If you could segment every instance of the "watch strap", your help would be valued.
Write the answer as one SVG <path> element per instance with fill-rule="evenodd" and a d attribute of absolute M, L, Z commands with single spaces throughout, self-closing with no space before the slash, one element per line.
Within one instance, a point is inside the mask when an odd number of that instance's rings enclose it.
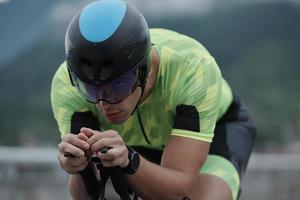
<path fill-rule="evenodd" d="M 121 168 L 122 172 L 127 174 L 131 174 L 131 175 L 135 173 L 137 170 L 138 169 L 140 160 L 139 155 L 135 150 L 127 146 L 128 152 L 128 156 L 129 162 L 127 166 L 123 168 Z"/>

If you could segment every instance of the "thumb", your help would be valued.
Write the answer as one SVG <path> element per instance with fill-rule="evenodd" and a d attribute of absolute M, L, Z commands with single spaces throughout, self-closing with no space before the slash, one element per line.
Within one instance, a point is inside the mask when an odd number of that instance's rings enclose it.
<path fill-rule="evenodd" d="M 87 136 L 89 138 L 95 134 L 95 131 L 94 130 L 89 128 L 84 127 L 80 129 L 80 132 Z"/>
<path fill-rule="evenodd" d="M 78 135 L 78 138 L 84 141 L 87 141 L 89 137 L 85 134 L 80 132 Z"/>

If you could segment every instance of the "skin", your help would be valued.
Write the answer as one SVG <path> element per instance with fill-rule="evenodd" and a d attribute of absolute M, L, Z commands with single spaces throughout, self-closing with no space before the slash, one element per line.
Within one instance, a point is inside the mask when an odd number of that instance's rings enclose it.
<path fill-rule="evenodd" d="M 148 161 L 141 156 L 140 166 L 137 172 L 133 175 L 126 175 L 131 188 L 143 199 L 148 200 L 156 199 L 169 200 L 177 199 L 181 200 L 183 197 L 188 196 L 192 199 L 213 200 L 228 200 L 232 199 L 231 191 L 226 182 L 219 178 L 208 174 L 198 174 L 207 157 L 210 144 L 205 142 L 187 138 L 175 136 L 170 136 L 168 143 L 163 153 L 161 164 L 157 165 Z M 115 166 L 125 167 L 129 164 L 128 155 L 128 151 L 125 143 L 117 131 L 111 130 L 101 132 L 87 128 L 82 128 L 79 134 L 66 134 L 62 141 L 58 146 L 59 152 L 58 159 L 62 168 L 70 174 L 69 185 L 70 193 L 74 200 L 89 199 L 82 180 L 80 176 L 77 172 L 85 168 L 88 162 L 86 158 L 93 154 L 100 158 L 104 166 L 108 167 Z M 159 66 L 159 57 L 155 49 L 152 49 L 152 64 L 143 96 L 140 99 L 141 93 L 141 88 L 137 88 L 130 96 L 118 104 L 108 104 L 104 102 L 99 102 L 97 106 L 109 122 L 117 124 L 125 122 L 130 116 L 139 100 L 141 104 L 148 96 L 154 86 Z M 106 146 L 114 147 L 105 154 L 100 153 L 96 150 Z M 64 157 L 65 152 L 72 153 L 77 158 Z"/>

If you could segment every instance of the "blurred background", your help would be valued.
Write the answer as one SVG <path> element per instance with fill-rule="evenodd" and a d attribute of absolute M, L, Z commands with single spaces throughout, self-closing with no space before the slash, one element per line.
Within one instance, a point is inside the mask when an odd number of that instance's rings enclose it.
<path fill-rule="evenodd" d="M 249 169 L 242 183 L 243 187 L 241 199 L 300 199 L 299 187 L 300 183 L 300 83 L 299 79 L 300 71 L 300 0 L 153 0 L 149 1 L 128 0 L 143 13 L 150 27 L 168 28 L 186 34 L 198 40 L 208 49 L 218 62 L 223 74 L 234 90 L 247 105 L 258 127 L 258 135 L 254 153 L 249 164 Z M 78 10 L 91 1 L 69 0 L 0 0 L 0 112 L 0 186 L 0 199 L 18 200 L 25 199 L 69 199 L 67 192 L 67 176 L 58 166 L 56 159 L 56 146 L 60 139 L 58 130 L 51 111 L 50 98 L 51 79 L 59 65 L 64 61 L 64 35 L 68 22 Z"/>

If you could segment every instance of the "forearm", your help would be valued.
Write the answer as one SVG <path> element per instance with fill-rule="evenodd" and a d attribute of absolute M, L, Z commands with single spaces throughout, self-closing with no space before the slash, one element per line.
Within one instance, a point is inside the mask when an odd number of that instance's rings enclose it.
<path fill-rule="evenodd" d="M 69 192 L 73 200 L 90 200 L 90 198 L 87 193 L 84 183 L 80 175 L 78 174 L 74 174 L 76 175 L 70 175 L 69 180 Z"/>
<path fill-rule="evenodd" d="M 166 200 L 170 199 L 174 200 L 175 198 L 180 200 L 188 194 L 190 186 L 192 185 L 194 180 L 192 176 L 186 174 L 186 173 L 173 169 L 168 168 L 154 164 L 146 160 L 141 157 L 140 167 L 137 172 L 133 175 L 127 175 L 129 183 L 133 190 L 139 194 L 144 200 L 151 199 L 162 199 Z"/>

